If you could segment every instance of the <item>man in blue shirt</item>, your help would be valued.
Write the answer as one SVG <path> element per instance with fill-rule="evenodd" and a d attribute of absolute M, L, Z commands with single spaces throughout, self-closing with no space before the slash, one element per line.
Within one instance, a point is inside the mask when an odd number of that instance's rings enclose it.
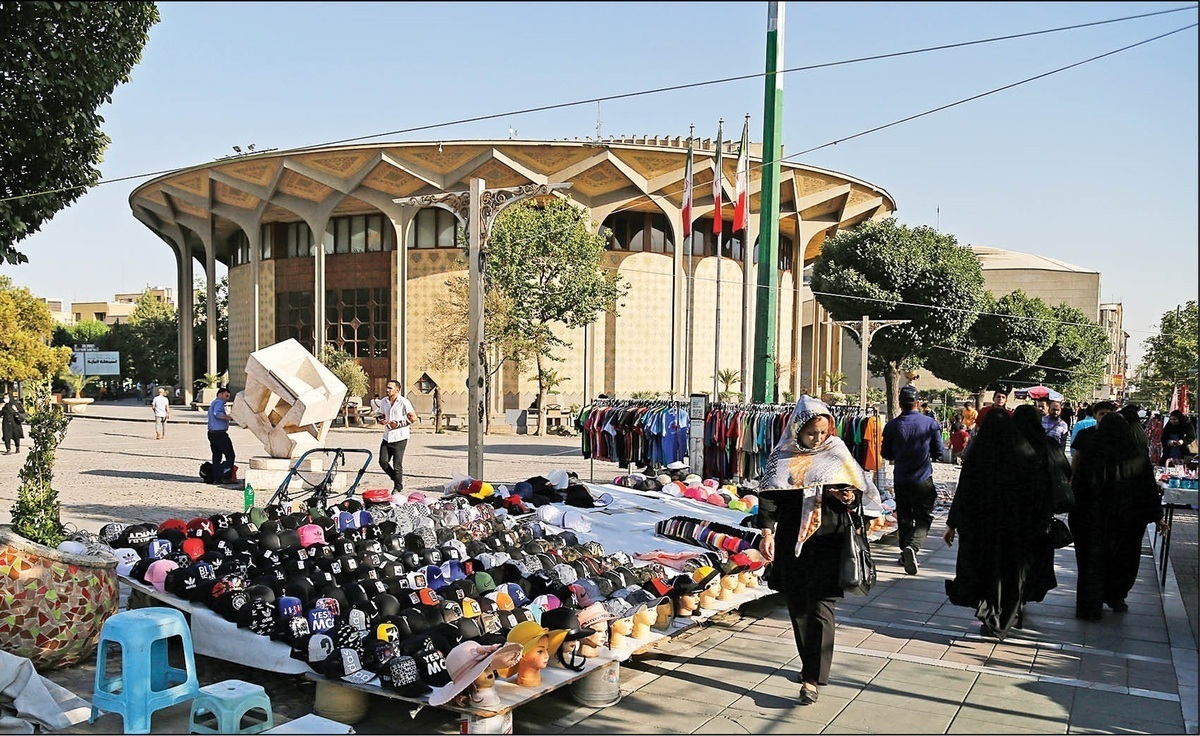
<path fill-rule="evenodd" d="M 1049 438 L 1065 451 L 1069 432 L 1067 424 L 1060 416 L 1061 410 L 1061 402 L 1047 399 L 1039 402 L 1039 407 L 1042 413 L 1042 426 Z"/>
<path fill-rule="evenodd" d="M 211 484 L 220 483 L 233 483 L 232 470 L 234 466 L 235 454 L 233 446 L 228 434 L 229 423 L 232 418 L 229 414 L 227 408 L 230 392 L 226 386 L 218 389 L 216 397 L 209 406 L 207 417 L 207 435 L 211 451 L 211 473 L 206 482 Z M 224 457 L 226 464 L 221 464 Z"/>
<path fill-rule="evenodd" d="M 899 392 L 901 414 L 888 422 L 882 432 L 881 456 L 894 462 L 894 491 L 900 551 L 900 561 L 907 574 L 914 575 L 919 571 L 916 555 L 922 546 L 932 522 L 936 496 L 931 458 L 941 458 L 944 452 L 940 425 L 937 420 L 918 411 L 919 395 L 915 386 L 905 385 Z"/>

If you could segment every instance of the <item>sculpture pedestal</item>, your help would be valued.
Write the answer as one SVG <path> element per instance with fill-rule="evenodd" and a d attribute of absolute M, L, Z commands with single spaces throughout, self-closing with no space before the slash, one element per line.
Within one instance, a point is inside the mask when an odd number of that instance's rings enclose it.
<path fill-rule="evenodd" d="M 258 493 L 267 493 L 260 505 L 276 491 L 283 482 L 296 461 L 290 458 L 276 458 L 264 456 L 256 456 L 249 459 L 249 468 L 244 474 L 246 483 L 254 487 Z M 288 486 L 288 490 L 293 493 L 298 493 L 309 488 L 322 479 L 325 471 L 323 457 L 310 457 L 303 462 L 297 474 L 293 476 Z M 330 492 L 335 494 L 345 491 L 349 483 L 349 478 L 347 472 L 337 472 L 331 480 Z"/>

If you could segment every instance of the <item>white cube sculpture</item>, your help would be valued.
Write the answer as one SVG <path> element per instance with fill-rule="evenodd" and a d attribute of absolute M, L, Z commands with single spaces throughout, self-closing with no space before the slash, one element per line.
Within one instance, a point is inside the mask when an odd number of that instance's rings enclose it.
<path fill-rule="evenodd" d="M 295 339 L 289 339 L 250 354 L 246 364 L 246 388 L 235 396 L 233 417 L 238 424 L 252 431 L 263 444 L 270 456 L 276 458 L 294 458 L 313 448 L 322 447 L 330 425 L 337 416 L 347 393 L 346 385 L 330 371 Z"/>

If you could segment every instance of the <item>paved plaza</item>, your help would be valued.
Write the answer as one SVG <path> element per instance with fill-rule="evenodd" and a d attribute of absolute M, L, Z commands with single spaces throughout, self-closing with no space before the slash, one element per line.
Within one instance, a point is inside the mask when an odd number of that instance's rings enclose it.
<path fill-rule="evenodd" d="M 1165 586 L 1159 584 L 1157 542 L 1147 534 L 1138 582 L 1129 597 L 1130 611 L 1088 623 L 1074 619 L 1075 563 L 1070 547 L 1056 554 L 1057 589 L 1027 609 L 1026 627 L 1001 644 L 981 637 L 972 611 L 947 603 L 943 582 L 953 576 L 956 552 L 941 541 L 942 520 L 938 518 L 920 557 L 920 575 L 906 576 L 890 548 L 878 547 L 879 582 L 868 596 L 839 602 L 837 645 L 830 686 L 822 688 L 819 703 L 804 708 L 797 704 L 799 667 L 786 614 L 777 595 L 766 597 L 695 627 L 621 666 L 622 701 L 606 709 L 581 706 L 563 689 L 516 709 L 515 733 L 1197 733 L 1196 511 L 1177 511 Z M 72 422 L 54 468 L 64 520 L 93 531 L 107 521 L 158 521 L 241 509 L 241 488 L 202 484 L 196 467 L 209 456 L 201 413 L 176 409 L 165 440 L 156 442 L 149 408 L 134 402 L 96 403 Z M 484 480 L 509 483 L 562 467 L 602 483 L 620 473 L 616 465 L 583 460 L 576 438 L 505 436 L 487 437 Z M 435 490 L 466 469 L 466 432 L 414 432 L 405 464 L 407 488 Z M 201 684 L 237 677 L 262 683 L 270 693 L 277 721 L 291 720 L 312 711 L 313 683 L 198 656 Z M 358 733 L 459 733 L 458 717 L 446 711 L 373 696 L 367 718 L 353 726 Z M 0 456 L 0 522 L 7 522 L 25 449 L 17 456 Z M 339 428 L 331 431 L 327 445 L 377 450 L 379 435 L 374 429 Z M 93 666 L 85 665 L 45 674 L 85 698 L 91 698 Z M 181 705 L 155 714 L 155 733 L 186 732 L 188 709 Z M 248 431 L 236 427 L 230 431 L 241 465 L 261 447 Z M 108 733 L 121 729 L 119 716 L 105 715 L 92 725 L 77 725 L 72 733 Z M 359 488 L 386 487 L 386 478 L 374 462 Z M 952 483 L 958 470 L 938 463 L 936 480 Z"/>

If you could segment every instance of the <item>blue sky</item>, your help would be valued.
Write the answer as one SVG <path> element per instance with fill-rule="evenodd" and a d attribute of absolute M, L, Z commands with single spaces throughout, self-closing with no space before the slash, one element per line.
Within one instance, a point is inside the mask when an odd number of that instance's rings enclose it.
<path fill-rule="evenodd" d="M 310 145 L 505 112 L 762 72 L 767 3 L 168 3 L 130 80 L 102 110 L 112 142 L 101 169 L 107 180 L 208 162 L 253 142 L 260 149 Z M 904 225 L 938 225 L 961 242 L 1041 254 L 1102 273 L 1102 300 L 1123 302 L 1135 360 L 1162 313 L 1197 296 L 1197 30 L 1193 29 L 938 113 L 791 159 L 862 178 L 891 192 Z M 783 137 L 785 156 L 1121 48 L 1197 22 L 1196 3 L 788 3 L 785 8 L 785 69 L 1182 8 L 1183 12 L 1050 34 L 785 75 Z M 42 296 L 92 301 L 151 285 L 175 286 L 174 259 L 166 245 L 130 215 L 127 195 L 146 178 L 97 186 L 19 245 L 31 263 L 0 271 Z M 751 113 L 751 139 L 761 141 L 763 81 L 754 79 L 556 110 L 367 139 L 371 141 L 495 138 L 564 139 L 602 134 L 686 135 L 692 122 L 700 136 L 714 137 L 719 117 L 726 120 L 726 137 L 738 137 L 745 113 Z"/>

